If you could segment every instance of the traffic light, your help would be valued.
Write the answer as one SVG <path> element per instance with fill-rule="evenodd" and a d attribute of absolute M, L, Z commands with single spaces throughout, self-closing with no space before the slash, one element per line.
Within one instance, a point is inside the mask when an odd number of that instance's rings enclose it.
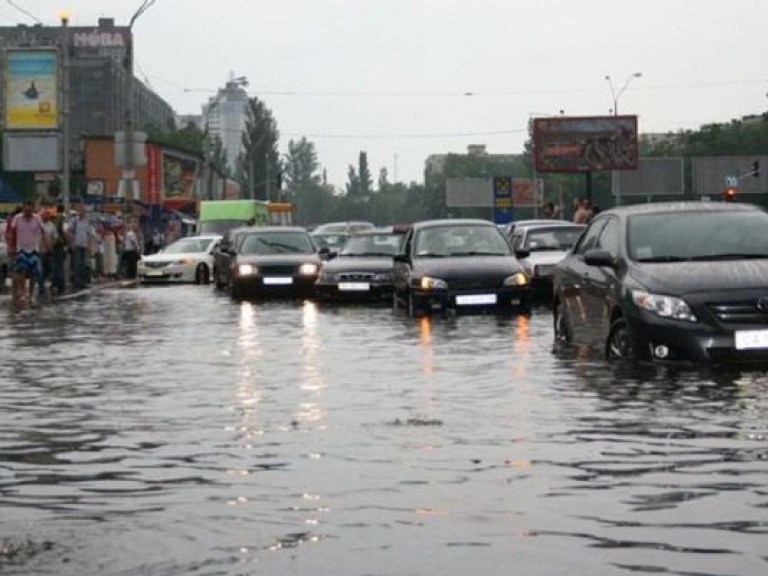
<path fill-rule="evenodd" d="M 759 170 L 760 166 L 759 165 L 759 161 L 757 160 L 752 163 L 752 176 L 756 178 L 760 177 Z"/>
<path fill-rule="evenodd" d="M 724 190 L 723 197 L 724 202 L 734 202 L 736 198 L 738 190 L 735 186 L 729 186 Z"/>

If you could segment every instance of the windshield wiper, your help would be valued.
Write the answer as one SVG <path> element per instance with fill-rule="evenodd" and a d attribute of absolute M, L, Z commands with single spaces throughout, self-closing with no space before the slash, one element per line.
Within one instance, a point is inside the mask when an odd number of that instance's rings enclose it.
<path fill-rule="evenodd" d="M 727 253 L 723 254 L 716 254 L 696 256 L 691 257 L 690 260 L 695 261 L 706 261 L 729 260 L 756 259 L 768 259 L 768 254 L 742 253 Z"/>
<path fill-rule="evenodd" d="M 302 251 L 300 249 L 294 246 L 276 242 L 269 241 L 259 237 L 258 241 L 272 248 L 284 249 L 290 252 L 296 253 Z"/>

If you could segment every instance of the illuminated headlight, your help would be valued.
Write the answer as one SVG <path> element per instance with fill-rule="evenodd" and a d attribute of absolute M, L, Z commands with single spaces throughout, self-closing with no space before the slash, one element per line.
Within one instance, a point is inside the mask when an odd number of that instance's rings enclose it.
<path fill-rule="evenodd" d="M 527 286 L 529 283 L 529 279 L 527 275 L 523 272 L 518 272 L 504 279 L 504 286 L 514 286 L 518 287 Z"/>
<path fill-rule="evenodd" d="M 444 280 L 430 277 L 423 277 L 420 282 L 420 288 L 425 291 L 434 290 L 444 290 L 448 288 L 447 284 Z"/>
<path fill-rule="evenodd" d="M 636 290 L 632 292 L 633 301 L 639 308 L 653 313 L 661 317 L 693 322 L 697 322 L 697 319 L 687 303 L 682 299 L 670 296 L 650 294 L 646 292 Z"/>
<path fill-rule="evenodd" d="M 317 274 L 318 270 L 318 264 L 304 263 L 299 268 L 299 274 L 305 276 L 311 276 Z"/>
<path fill-rule="evenodd" d="M 237 270 L 239 276 L 250 276 L 258 274 L 258 268 L 250 264 L 240 264 Z"/>

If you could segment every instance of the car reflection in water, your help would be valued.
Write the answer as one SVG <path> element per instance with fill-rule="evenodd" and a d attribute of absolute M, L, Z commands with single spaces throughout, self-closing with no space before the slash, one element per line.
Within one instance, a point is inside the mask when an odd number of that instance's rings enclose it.
<path fill-rule="evenodd" d="M 260 297 L 308 297 L 313 295 L 315 282 L 317 278 L 321 263 L 320 253 L 306 230 L 298 227 L 263 227 L 252 229 L 244 234 L 237 245 L 229 247 L 231 258 L 230 271 L 227 287 L 231 296 L 236 299 Z"/>
<path fill-rule="evenodd" d="M 615 208 L 602 213 L 592 221 L 570 254 L 556 267 L 554 283 L 554 322 L 556 340 L 602 348 L 609 359 L 625 358 L 663 362 L 715 363 L 768 362 L 768 213 L 758 207 L 742 204 L 680 202 Z"/>
<path fill-rule="evenodd" d="M 493 223 L 481 219 L 423 221 L 414 225 L 405 238 L 402 252 L 394 257 L 394 307 L 406 306 L 409 316 L 415 316 L 445 310 L 468 311 L 513 311 L 527 310 L 529 295 L 529 279 L 502 233 Z"/>
<path fill-rule="evenodd" d="M 316 290 L 318 297 L 324 300 L 349 301 L 390 301 L 392 297 L 392 286 L 393 256 L 399 252 L 405 232 L 401 228 L 360 232 L 352 235 L 338 254 L 330 260 L 324 263 L 316 284 Z"/>

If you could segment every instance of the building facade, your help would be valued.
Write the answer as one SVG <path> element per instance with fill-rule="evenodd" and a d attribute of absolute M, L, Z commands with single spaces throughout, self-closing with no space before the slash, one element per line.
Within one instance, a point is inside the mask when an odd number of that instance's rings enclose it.
<path fill-rule="evenodd" d="M 203 106 L 203 132 L 210 137 L 216 137 L 221 140 L 227 160 L 227 166 L 234 173 L 236 166 L 237 160 L 242 150 L 242 135 L 246 126 L 248 95 L 243 86 L 248 84 L 241 78 L 237 79 L 231 78 L 222 89 Z"/>

